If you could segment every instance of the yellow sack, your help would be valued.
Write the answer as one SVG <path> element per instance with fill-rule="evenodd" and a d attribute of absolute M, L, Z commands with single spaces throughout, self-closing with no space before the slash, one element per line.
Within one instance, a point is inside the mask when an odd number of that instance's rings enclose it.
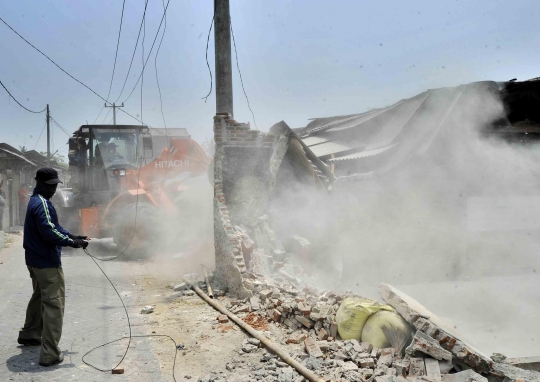
<path fill-rule="evenodd" d="M 377 348 L 397 347 L 401 348 L 406 345 L 412 335 L 413 330 L 405 320 L 400 315 L 393 311 L 379 311 L 368 318 L 364 325 L 361 337 L 361 341 L 370 343 Z M 383 331 L 383 328 L 387 328 L 387 335 L 390 330 L 393 338 L 388 338 Z"/>
<path fill-rule="evenodd" d="M 378 302 L 372 299 L 356 297 L 350 297 L 344 299 L 339 308 L 336 314 L 336 322 L 338 326 L 338 330 L 339 334 L 343 340 L 354 339 L 360 340 L 363 328 L 370 315 L 381 310 L 393 310 L 389 305 L 382 305 Z"/>

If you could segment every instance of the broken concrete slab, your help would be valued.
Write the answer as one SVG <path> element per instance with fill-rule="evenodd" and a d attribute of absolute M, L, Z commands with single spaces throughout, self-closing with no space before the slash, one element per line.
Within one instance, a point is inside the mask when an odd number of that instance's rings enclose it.
<path fill-rule="evenodd" d="M 388 284 L 382 283 L 379 288 L 379 293 L 384 301 L 395 309 L 404 319 L 418 330 L 437 340 L 440 345 L 445 349 L 449 351 L 458 359 L 479 372 L 486 373 L 490 371 L 493 361 L 487 356 L 478 350 L 459 334 L 447 323 L 428 310 L 421 304 L 411 297 Z"/>
<path fill-rule="evenodd" d="M 470 369 L 453 374 L 442 375 L 442 381 L 445 382 L 488 382 L 487 378 L 486 378 Z"/>
<path fill-rule="evenodd" d="M 452 353 L 444 349 L 440 346 L 439 342 L 427 335 L 419 331 L 417 331 L 414 336 L 412 342 L 410 346 L 406 348 L 405 353 L 414 356 L 419 354 L 417 353 L 423 353 L 432 357 L 438 360 L 452 361 Z"/>
<path fill-rule="evenodd" d="M 395 288 L 387 284 L 382 283 L 379 288 L 379 292 L 383 300 L 397 311 L 402 317 L 419 331 L 438 341 L 441 346 L 452 353 L 456 360 L 473 368 L 476 372 L 486 375 L 490 382 L 540 382 L 540 373 L 535 371 L 521 369 L 507 363 L 501 363 L 495 362 L 474 347 L 459 334 L 447 323 L 428 310 L 416 300 Z"/>
<path fill-rule="evenodd" d="M 530 357 L 510 358 L 506 358 L 505 362 L 516 367 L 526 370 L 528 370 L 540 372 L 540 356 L 536 356 L 538 357 Z"/>

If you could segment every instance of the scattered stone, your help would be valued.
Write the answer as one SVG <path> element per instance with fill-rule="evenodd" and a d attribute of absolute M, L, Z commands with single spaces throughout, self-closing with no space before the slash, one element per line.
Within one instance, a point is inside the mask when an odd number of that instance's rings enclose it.
<path fill-rule="evenodd" d="M 375 366 L 375 362 L 373 358 L 367 358 L 363 359 L 360 359 L 359 363 L 362 368 L 372 368 Z"/>
<path fill-rule="evenodd" d="M 306 350 L 311 357 L 321 358 L 323 357 L 323 353 L 322 352 L 316 343 L 312 338 L 309 337 L 304 340 L 304 343 Z"/>
<path fill-rule="evenodd" d="M 251 310 L 254 311 L 259 310 L 260 308 L 260 306 L 259 301 L 257 297 L 254 296 L 250 298 Z"/>
<path fill-rule="evenodd" d="M 490 357 L 493 361 L 497 362 L 501 362 L 505 361 L 507 357 L 504 355 L 500 353 L 493 353 Z"/>
<path fill-rule="evenodd" d="M 222 324 L 228 323 L 229 321 L 229 319 L 227 315 L 219 315 L 217 318 L 218 322 Z"/>
<path fill-rule="evenodd" d="M 322 340 L 326 340 L 328 338 L 328 334 L 324 328 L 321 328 L 318 333 L 317 336 L 318 339 L 322 341 Z"/>
<path fill-rule="evenodd" d="M 194 296 L 195 294 L 195 292 L 191 290 L 187 290 L 182 293 L 186 296 Z"/>
<path fill-rule="evenodd" d="M 303 342 L 307 337 L 307 336 L 305 333 L 301 332 L 297 332 L 290 336 L 286 341 L 287 344 L 299 344 Z"/>
<path fill-rule="evenodd" d="M 153 312 L 154 312 L 154 310 L 155 306 L 151 305 L 153 306 L 148 305 L 150 306 L 146 306 L 141 310 L 141 314 L 149 314 Z"/>
<path fill-rule="evenodd" d="M 249 343 L 244 343 L 242 347 L 242 351 L 246 353 L 250 353 L 255 352 L 258 348 L 258 346 L 253 345 Z"/>
<path fill-rule="evenodd" d="M 306 358 L 302 363 L 310 370 L 317 371 L 317 370 L 321 370 L 322 366 L 322 361 L 318 358 L 310 356 L 311 357 Z"/>

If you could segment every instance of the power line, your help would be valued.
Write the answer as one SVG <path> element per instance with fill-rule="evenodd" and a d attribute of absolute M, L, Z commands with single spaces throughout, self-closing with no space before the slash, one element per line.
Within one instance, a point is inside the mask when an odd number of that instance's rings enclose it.
<path fill-rule="evenodd" d="M 37 141 L 36 142 L 35 146 L 34 147 L 33 149 L 34 151 L 37 146 L 39 142 L 44 130 L 45 130 L 46 126 L 46 123 L 45 123 L 43 128 L 42 129 Z"/>
<path fill-rule="evenodd" d="M 159 34 L 160 29 L 161 31 L 161 26 L 166 15 L 167 9 L 169 5 L 170 1 L 171 0 L 168 0 L 167 4 L 164 11 L 162 18 L 155 36 L 149 53 L 146 60 L 144 64 L 140 75 L 134 87 L 129 95 L 124 101 L 125 103 L 130 98 L 138 84 L 143 74 L 147 63 L 149 59 L 156 41 Z"/>
<path fill-rule="evenodd" d="M 210 35 L 214 22 L 215 16 L 215 14 L 212 19 L 207 38 L 206 49 L 206 63 L 208 68 L 211 81 L 209 93 L 204 97 L 201 98 L 205 100 L 205 104 L 207 100 L 207 99 L 211 94 L 213 87 L 213 78 L 211 69 L 208 60 L 208 51 Z"/>
<path fill-rule="evenodd" d="M 115 104 L 120 98 L 123 92 L 129 77 L 135 55 L 138 45 L 139 40 L 143 25 L 144 20 L 145 20 L 148 1 L 148 0 L 145 1 L 145 6 L 137 38 L 131 60 L 125 80 L 119 95 L 115 101 L 114 100 Z"/>
<path fill-rule="evenodd" d="M 58 68 L 74 80 L 85 87 L 97 96 L 103 100 L 103 101 L 108 102 L 108 101 L 88 86 L 73 76 L 61 67 L 53 60 L 48 56 L 36 47 L 26 39 L 8 24 L 4 19 L 0 17 L 0 21 L 1 21 L 16 34 L 29 45 L 45 57 L 51 62 Z M 31 110 L 26 109 L 29 111 Z"/>
<path fill-rule="evenodd" d="M 160 104 L 160 108 L 165 129 L 167 129 L 166 121 L 165 118 L 163 110 L 163 106 L 162 95 L 159 82 L 157 64 L 157 60 L 158 56 L 163 40 L 166 31 L 167 23 L 166 17 L 165 16 L 165 20 L 163 33 L 158 47 L 156 52 L 155 59 L 155 69 L 156 79 L 159 95 Z M 162 2 L 164 10 L 165 10 L 165 4 L 164 0 L 162 0 Z M 167 130 L 164 131 L 167 133 Z"/>
<path fill-rule="evenodd" d="M 106 98 L 109 99 L 110 94 L 112 87 L 115 71 L 119 46 L 120 39 L 122 28 L 124 11 L 125 7 L 125 0 L 123 2 L 121 17 L 119 30 L 118 34 L 116 50 L 113 68 L 110 84 L 107 96 Z M 95 123 L 101 114 L 105 106 L 102 106 L 102 107 L 96 118 L 94 122 L 95 125 Z"/>
<path fill-rule="evenodd" d="M 230 27 L 235 52 L 236 62 L 237 67 L 241 83 L 242 89 L 244 93 L 247 103 L 249 109 L 252 115 L 255 127 L 257 128 L 255 117 L 250 105 L 249 99 L 245 90 L 241 72 L 239 66 L 237 50 L 232 26 L 232 22 L 231 20 Z"/>
<path fill-rule="evenodd" d="M 0 80 L 0 84 L 12 99 L 21 107 L 27 111 L 33 113 L 38 114 L 43 112 L 47 109 L 45 108 L 40 111 L 34 111 L 27 108 L 20 103 L 9 91 Z"/>
<path fill-rule="evenodd" d="M 115 71 L 119 46 L 120 39 L 122 28 L 125 3 L 126 0 L 123 0 L 123 4 L 122 9 L 120 24 L 118 35 L 117 42 L 115 57 L 113 68 L 113 70 L 111 78 L 110 85 L 107 97 L 107 99 L 109 98 L 112 87 Z"/>
<path fill-rule="evenodd" d="M 69 136 L 67 137 L 71 137 L 71 134 L 64 128 L 51 116 L 50 117 L 50 118 L 56 126 L 60 129 L 67 135 Z"/>

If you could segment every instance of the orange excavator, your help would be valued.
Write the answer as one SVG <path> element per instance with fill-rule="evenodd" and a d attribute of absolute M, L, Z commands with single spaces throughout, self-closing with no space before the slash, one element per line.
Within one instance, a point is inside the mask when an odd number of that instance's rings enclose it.
<path fill-rule="evenodd" d="M 70 188 L 59 189 L 53 199 L 61 219 L 68 230 L 96 238 L 112 237 L 120 250 L 129 247 L 131 253 L 146 254 L 156 243 L 159 238 L 160 225 L 170 217 L 181 213 L 174 201 L 187 189 L 184 184 L 187 179 L 197 177 L 207 173 L 210 160 L 199 144 L 190 138 L 168 138 L 169 145 L 164 147 L 159 155 L 154 155 L 152 137 L 147 126 L 138 125 L 82 125 L 69 140 L 69 160 Z"/>

